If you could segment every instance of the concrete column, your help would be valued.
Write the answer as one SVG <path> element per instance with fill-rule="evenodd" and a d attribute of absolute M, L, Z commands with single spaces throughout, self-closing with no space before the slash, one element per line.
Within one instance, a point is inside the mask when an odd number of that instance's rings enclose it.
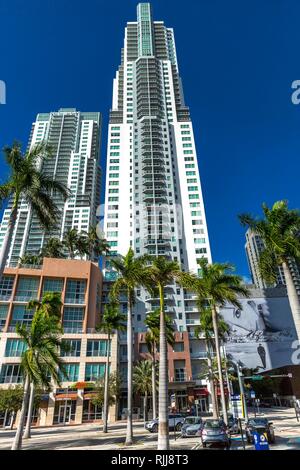
<path fill-rule="evenodd" d="M 53 424 L 54 415 L 55 405 L 55 395 L 52 393 L 50 393 L 49 396 L 47 412 L 45 423 L 46 426 L 52 426 Z"/>
<path fill-rule="evenodd" d="M 47 404 L 46 404 L 40 407 L 39 412 L 39 419 L 38 426 L 46 426 L 47 414 L 47 408 L 48 410 Z"/>
<path fill-rule="evenodd" d="M 77 397 L 76 405 L 75 420 L 75 424 L 82 424 L 83 408 L 83 396 L 82 391 L 77 391 L 81 394 Z"/>
<path fill-rule="evenodd" d="M 115 423 L 117 420 L 117 408 L 116 404 L 109 406 L 109 410 L 108 419 L 109 423 Z"/>

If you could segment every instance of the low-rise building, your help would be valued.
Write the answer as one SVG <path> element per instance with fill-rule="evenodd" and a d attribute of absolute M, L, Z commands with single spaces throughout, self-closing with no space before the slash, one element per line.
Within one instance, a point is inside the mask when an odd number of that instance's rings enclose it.
<path fill-rule="evenodd" d="M 99 379 L 104 376 L 106 364 L 107 335 L 97 332 L 96 328 L 100 320 L 102 277 L 101 271 L 95 263 L 88 261 L 44 258 L 43 266 L 7 267 L 0 282 L 0 388 L 6 388 L 22 383 L 22 375 L 20 367 L 21 357 L 24 347 L 16 332 L 16 324 L 30 325 L 33 315 L 33 311 L 27 309 L 28 300 L 41 299 L 44 292 L 60 292 L 62 301 L 61 320 L 64 332 L 63 338 L 69 345 L 68 351 L 63 354 L 67 377 L 63 377 L 59 388 L 54 383 L 52 391 L 43 395 L 41 405 L 35 412 L 35 424 L 42 426 L 50 426 L 54 424 L 79 424 L 85 422 L 93 422 L 102 418 L 102 410 L 94 406 L 90 401 L 93 395 L 92 384 Z M 110 348 L 110 373 L 115 372 L 117 368 L 117 335 L 112 336 Z M 113 405 L 109 411 L 110 422 L 116 419 L 116 409 Z M 2 425 L 8 425 L 11 417 L 2 415 Z"/>

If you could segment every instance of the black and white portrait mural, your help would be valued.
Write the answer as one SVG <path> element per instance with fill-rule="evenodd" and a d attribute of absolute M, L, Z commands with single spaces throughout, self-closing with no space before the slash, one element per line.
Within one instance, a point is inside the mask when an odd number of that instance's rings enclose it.
<path fill-rule="evenodd" d="M 287 297 L 283 296 L 273 296 L 275 293 L 272 288 L 272 297 L 263 297 L 262 291 L 256 291 L 261 293 L 261 297 L 254 297 L 250 299 L 241 299 L 242 310 L 229 305 L 221 309 L 221 313 L 224 319 L 230 328 L 227 340 L 225 345 L 227 354 L 233 359 L 248 368 L 257 368 L 261 372 L 288 365 L 295 364 L 295 342 L 297 339 L 295 328 Z"/>

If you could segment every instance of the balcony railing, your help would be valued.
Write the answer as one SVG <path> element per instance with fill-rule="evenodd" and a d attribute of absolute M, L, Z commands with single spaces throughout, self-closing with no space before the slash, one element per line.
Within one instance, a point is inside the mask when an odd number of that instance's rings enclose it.
<path fill-rule="evenodd" d="M 0 301 L 9 301 L 11 300 L 12 294 L 2 295 L 0 293 Z"/>
<path fill-rule="evenodd" d="M 174 383 L 175 382 L 184 382 L 188 381 L 188 379 L 186 371 L 181 370 L 177 370 L 175 369 Z"/>
<path fill-rule="evenodd" d="M 39 300 L 37 299 L 37 295 L 36 293 L 32 294 L 28 293 L 30 294 L 22 295 L 15 295 L 14 300 L 14 301 L 21 302 L 27 302 L 31 300 Z"/>
<path fill-rule="evenodd" d="M 194 359 L 207 359 L 208 357 L 208 356 L 207 352 L 203 352 L 204 351 L 200 352 L 197 352 L 191 353 L 191 358 Z M 210 355 L 212 357 L 216 357 L 216 353 L 215 352 L 211 352 Z"/>
<path fill-rule="evenodd" d="M 4 377 L 0 377 L 0 382 L 1 384 L 5 384 L 9 383 L 10 384 L 17 383 L 21 383 L 22 381 L 22 376 L 6 376 Z"/>

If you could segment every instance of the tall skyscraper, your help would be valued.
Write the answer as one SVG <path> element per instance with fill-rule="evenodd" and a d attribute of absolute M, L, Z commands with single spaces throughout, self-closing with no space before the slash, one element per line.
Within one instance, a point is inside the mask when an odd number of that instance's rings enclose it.
<path fill-rule="evenodd" d="M 263 241 L 259 235 L 250 229 L 248 229 L 246 233 L 246 241 L 245 248 L 248 264 L 252 279 L 253 283 L 256 287 L 261 289 L 274 286 L 269 284 L 260 276 L 259 267 L 259 260 L 260 254 L 264 249 L 265 246 Z M 297 290 L 299 297 L 300 295 L 300 278 L 299 267 L 295 261 L 296 260 L 290 260 L 289 264 L 291 271 L 294 283 Z M 285 286 L 286 284 L 285 276 L 282 267 L 278 267 L 277 272 L 277 280 L 275 286 Z"/>
<path fill-rule="evenodd" d="M 43 169 L 46 174 L 63 183 L 71 189 L 72 195 L 66 202 L 58 195 L 53 198 L 60 211 L 59 221 L 55 229 L 49 234 L 45 234 L 35 214 L 31 212 L 31 208 L 22 200 L 19 207 L 17 220 L 7 264 L 16 265 L 21 257 L 26 253 L 37 254 L 50 236 L 62 239 L 65 232 L 71 228 L 76 228 L 80 231 L 87 231 L 90 225 L 96 225 L 96 211 L 100 201 L 100 182 L 99 149 L 101 134 L 101 113 L 84 113 L 71 109 L 61 109 L 57 112 L 53 112 L 45 114 L 38 114 L 36 120 L 33 124 L 29 141 L 29 149 L 39 142 L 46 142 L 51 148 L 52 154 L 51 158 L 45 159 L 43 163 Z M 1 246 L 8 223 L 10 208 L 10 203 L 3 216 L 0 233 L 0 246 Z"/>
<path fill-rule="evenodd" d="M 189 109 L 185 103 L 177 59 L 174 32 L 161 21 L 153 21 L 150 3 L 140 3 L 137 8 L 137 21 L 127 23 L 121 61 L 113 86 L 113 96 L 108 135 L 107 170 L 104 229 L 113 255 L 125 254 L 131 246 L 136 254 L 161 255 L 178 261 L 182 269 L 198 272 L 197 259 L 205 257 L 211 262 L 211 255 L 192 124 Z M 174 284 L 166 289 L 167 312 L 174 320 L 179 331 L 192 331 L 199 320 L 197 309 L 190 303 L 192 299 Z M 141 289 L 137 293 L 137 301 L 135 309 L 135 332 L 145 331 L 144 321 L 146 312 L 155 309 L 159 302 Z M 105 267 L 105 280 L 113 280 L 114 274 L 107 259 Z"/>

